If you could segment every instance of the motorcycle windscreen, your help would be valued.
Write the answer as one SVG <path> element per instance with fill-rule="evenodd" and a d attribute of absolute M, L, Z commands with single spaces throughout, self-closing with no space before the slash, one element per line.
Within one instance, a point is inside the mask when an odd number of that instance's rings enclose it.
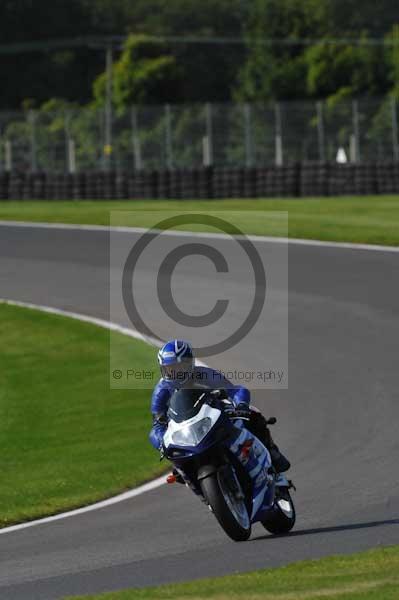
<path fill-rule="evenodd" d="M 207 389 L 201 386 L 202 387 L 193 387 L 190 389 L 184 389 L 176 390 L 172 395 L 169 402 L 168 418 L 178 423 L 191 419 L 199 413 L 203 404 L 206 400 L 208 394 Z"/>

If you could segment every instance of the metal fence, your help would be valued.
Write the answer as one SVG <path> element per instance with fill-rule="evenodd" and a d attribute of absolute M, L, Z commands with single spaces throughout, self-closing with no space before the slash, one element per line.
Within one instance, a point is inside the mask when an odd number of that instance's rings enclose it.
<path fill-rule="evenodd" d="M 259 167 L 313 161 L 358 163 L 399 160 L 398 123 L 398 106 L 394 98 L 372 98 L 344 101 L 331 105 L 326 102 L 284 102 L 264 104 L 228 104 L 137 106 L 121 114 L 110 115 L 103 111 L 85 107 L 61 112 L 31 111 L 26 112 L 0 113 L 0 171 L 39 171 L 73 173 L 91 170 L 172 170 L 205 166 L 224 167 Z"/>

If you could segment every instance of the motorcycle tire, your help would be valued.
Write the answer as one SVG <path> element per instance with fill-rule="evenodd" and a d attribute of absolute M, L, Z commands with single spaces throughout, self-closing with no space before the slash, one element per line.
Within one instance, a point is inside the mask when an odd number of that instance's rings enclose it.
<path fill-rule="evenodd" d="M 284 488 L 279 490 L 279 494 L 275 501 L 274 506 L 269 515 L 261 522 L 267 531 L 275 535 L 280 535 L 285 534 L 292 530 L 295 524 L 296 516 L 295 507 L 288 489 Z M 284 504 L 280 505 L 281 500 Z"/>
<path fill-rule="evenodd" d="M 201 488 L 204 496 L 220 525 L 228 536 L 235 541 L 247 541 L 251 534 L 251 522 L 247 513 L 248 522 L 246 527 L 242 526 L 234 515 L 226 500 L 225 495 L 221 486 L 218 473 L 215 473 L 201 480 Z M 246 506 L 244 511 L 247 511 Z"/>

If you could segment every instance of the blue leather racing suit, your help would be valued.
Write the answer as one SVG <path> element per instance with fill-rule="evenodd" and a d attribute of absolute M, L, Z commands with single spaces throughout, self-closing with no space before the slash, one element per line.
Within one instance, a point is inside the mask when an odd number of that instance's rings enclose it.
<path fill-rule="evenodd" d="M 160 379 L 153 392 L 151 406 L 151 410 L 153 417 L 153 426 L 149 435 L 150 442 L 156 449 L 160 449 L 162 444 L 164 434 L 167 428 L 167 413 L 169 404 L 169 400 L 175 390 L 182 386 L 177 382 Z M 243 403 L 249 405 L 250 399 L 250 393 L 248 389 L 242 386 L 235 385 L 223 376 L 221 372 L 207 367 L 195 366 L 193 374 L 191 376 L 191 380 L 205 385 L 211 389 L 224 389 L 236 406 Z"/>

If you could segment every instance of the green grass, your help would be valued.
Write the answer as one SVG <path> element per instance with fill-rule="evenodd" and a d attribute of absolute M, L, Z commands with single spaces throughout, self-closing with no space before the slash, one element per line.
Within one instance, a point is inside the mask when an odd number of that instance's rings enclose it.
<path fill-rule="evenodd" d="M 227 220 L 229 212 L 242 210 L 246 212 L 240 223 L 244 232 L 261 235 L 285 235 L 284 224 L 276 215 L 260 220 L 255 211 L 289 211 L 289 237 L 395 245 L 399 245 L 399 196 L 376 196 L 374 197 L 352 197 L 299 199 L 231 200 L 209 201 L 102 201 L 89 201 L 49 202 L 35 201 L 21 202 L 13 201 L 0 203 L 0 219 L 109 225 L 109 211 L 136 211 L 132 220 L 122 213 L 113 224 L 132 225 L 145 227 L 149 225 L 148 215 L 139 211 L 154 211 L 165 216 L 169 211 L 196 210 L 207 212 L 217 210 L 226 211 Z"/>
<path fill-rule="evenodd" d="M 349 556 L 340 556 L 311 561 L 304 561 L 280 568 L 257 571 L 252 573 L 219 578 L 196 581 L 189 583 L 117 592 L 100 595 L 74 597 L 74 600 L 207 600 L 345 600 L 397 600 L 399 596 L 399 546 L 382 548 Z"/>
<path fill-rule="evenodd" d="M 160 474 L 160 463 L 147 438 L 151 420 L 149 410 L 149 390 L 110 390 L 109 377 L 109 332 L 93 325 L 32 310 L 0 304 L 0 360 L 2 375 L 0 390 L 0 445 L 1 467 L 0 492 L 0 527 L 50 514 L 89 503 L 112 495 Z M 154 349 L 143 343 L 118 334 L 112 334 L 117 336 L 120 350 L 125 352 L 137 369 L 154 367 Z"/>

